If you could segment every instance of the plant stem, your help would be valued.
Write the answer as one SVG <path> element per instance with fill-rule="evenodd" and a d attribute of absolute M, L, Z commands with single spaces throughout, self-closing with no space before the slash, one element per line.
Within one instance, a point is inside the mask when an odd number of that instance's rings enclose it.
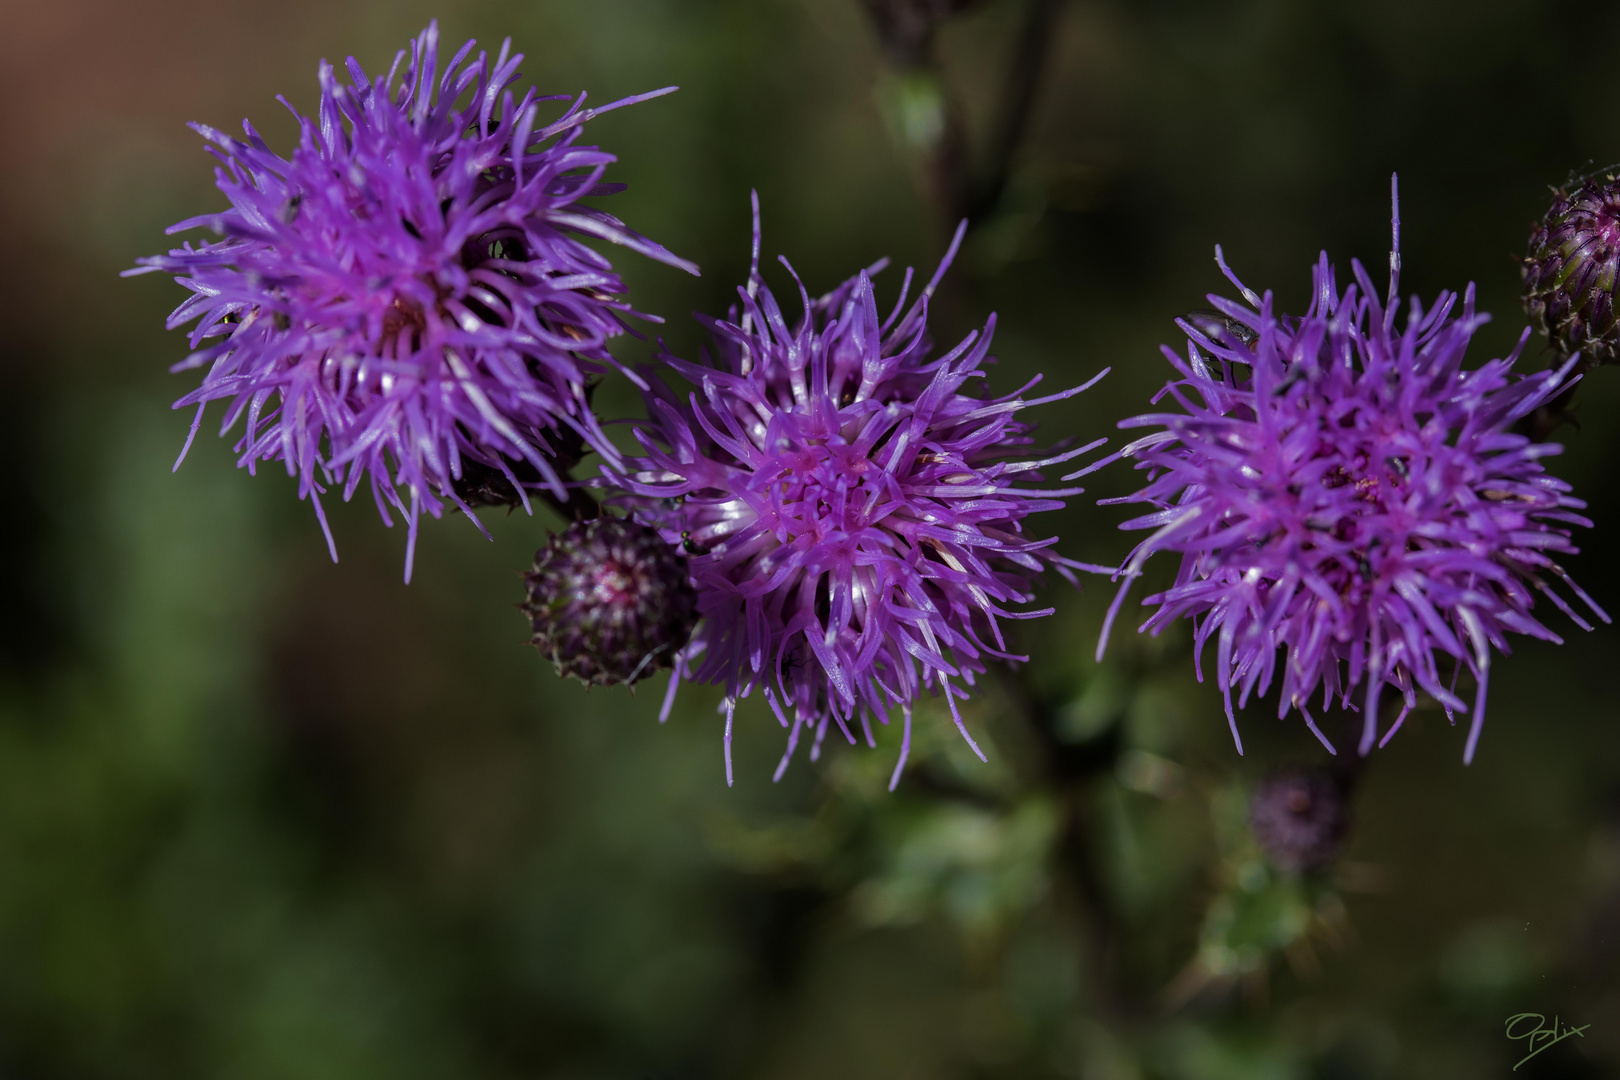
<path fill-rule="evenodd" d="M 1055 732 L 1056 709 L 1030 685 L 1028 664 L 1021 664 L 1008 671 L 1002 682 L 1014 707 L 1033 736 L 1041 753 L 1041 782 L 1053 792 L 1062 813 L 1062 831 L 1056 854 L 1059 868 L 1073 890 L 1094 1003 L 1101 1015 L 1117 1020 L 1141 1011 L 1124 982 L 1119 946 L 1125 932 L 1120 915 L 1105 882 L 1099 858 L 1101 848 L 1088 802 L 1090 782 L 1112 771 L 1124 746 L 1117 723 L 1099 738 L 1079 747 L 1062 741 Z"/>
<path fill-rule="evenodd" d="M 959 101 L 947 80 L 934 43 L 938 26 L 949 16 L 972 5 L 964 0 L 865 0 L 890 64 L 903 73 L 923 73 L 938 86 L 943 100 L 941 129 L 931 146 L 926 147 L 920 179 L 944 214 L 947 231 L 965 218 L 973 229 L 993 213 L 1005 190 L 1047 68 L 1063 0 L 1029 0 L 1012 56 L 1005 67 L 996 114 L 982 171 L 975 175 Z"/>
<path fill-rule="evenodd" d="M 594 519 L 601 515 L 601 506 L 581 487 L 568 487 L 568 500 L 559 499 L 549 487 L 540 487 L 536 493 L 542 502 L 569 523 Z M 573 479 L 569 472 L 565 470 L 560 474 L 565 484 Z"/>
<path fill-rule="evenodd" d="M 1006 68 L 995 128 L 991 137 L 987 167 L 980 182 L 967 187 L 965 177 L 954 219 L 967 218 L 972 225 L 977 223 L 994 211 L 1007 185 L 1015 157 L 1028 129 L 1030 116 L 1049 61 L 1062 0 L 1030 0 L 1012 59 Z"/>
<path fill-rule="evenodd" d="M 1539 407 L 1522 420 L 1518 426 L 1520 431 L 1535 442 L 1545 442 L 1557 428 L 1567 423 L 1578 427 L 1578 423 L 1568 409 L 1580 384 L 1595 365 L 1591 357 L 1583 353 L 1575 363 L 1572 374 L 1578 379 L 1549 401 Z M 1565 360 L 1561 355 L 1555 361 L 1555 366 Z"/>

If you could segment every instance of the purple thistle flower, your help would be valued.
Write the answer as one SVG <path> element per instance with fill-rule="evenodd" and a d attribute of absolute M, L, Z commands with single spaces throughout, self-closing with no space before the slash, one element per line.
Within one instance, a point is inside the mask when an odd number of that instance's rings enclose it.
<path fill-rule="evenodd" d="M 193 294 L 169 316 L 170 329 L 198 319 L 189 336 L 194 352 L 173 370 L 206 369 L 201 386 L 175 403 L 197 408 L 182 460 L 211 401 L 228 401 L 221 434 L 242 420 L 238 463 L 252 472 L 260 461 L 281 461 L 313 503 L 335 560 L 336 552 L 319 496 L 335 484 L 347 500 L 366 482 L 386 524 L 390 505 L 408 520 L 407 582 L 420 511 L 440 516 L 445 501 L 473 516 L 455 486 L 470 468 L 485 484 L 491 473 L 528 508 L 525 486 L 568 497 L 554 459 L 581 443 L 614 461 L 614 452 L 587 404 L 587 380 L 611 361 L 605 341 L 624 330 L 624 286 L 608 261 L 581 238 L 609 241 L 696 274 L 696 268 L 579 200 L 623 188 L 599 182 L 613 155 L 578 142 L 584 123 L 604 111 L 668 93 L 673 87 L 585 110 L 583 93 L 553 123 L 541 123 L 534 89 L 515 102 L 511 89 L 520 59 L 505 42 L 494 64 L 468 40 L 439 74 L 437 23 L 432 24 L 374 80 L 350 57 L 348 86 L 322 61 L 318 118 L 298 117 L 300 140 L 290 160 L 275 155 L 246 120 L 244 141 L 194 123 L 223 164 L 216 181 L 231 209 L 179 222 L 169 233 L 207 226 L 224 238 L 142 259 L 130 273 L 172 272 Z"/>
<path fill-rule="evenodd" d="M 1216 261 L 1249 305 L 1211 296 L 1220 315 L 1201 324 L 1177 321 L 1190 340 L 1185 361 L 1163 349 L 1181 376 L 1161 391 L 1181 409 L 1124 420 L 1120 427 L 1163 427 L 1120 451 L 1151 473 L 1147 486 L 1120 502 L 1146 502 L 1157 509 L 1121 527 L 1156 530 L 1136 548 L 1121 571 L 1126 579 L 1109 612 L 1098 656 L 1126 591 L 1151 554 L 1171 550 L 1183 556 L 1174 586 L 1143 601 L 1160 606 L 1141 627 L 1156 633 L 1182 617 L 1192 618 L 1200 679 L 1204 644 L 1217 643 L 1216 678 L 1240 754 L 1233 704 L 1266 693 L 1281 663 L 1279 717 L 1297 707 L 1314 735 L 1333 751 L 1305 705 L 1316 689 L 1349 710 L 1356 687 L 1364 685 L 1362 754 L 1377 740 L 1379 695 L 1386 683 L 1401 693 L 1403 708 L 1378 745 L 1398 730 L 1422 689 L 1452 714 L 1471 710 L 1454 692 L 1458 673 L 1467 668 L 1477 684 L 1464 760 L 1472 761 L 1483 721 L 1491 648 L 1506 653 L 1508 632 L 1561 641 L 1530 614 L 1537 590 L 1585 630 L 1591 627 L 1547 584 L 1546 575 L 1561 579 L 1600 619 L 1609 619 L 1552 558 L 1576 552 L 1568 527 L 1590 525 L 1567 485 L 1544 472 L 1541 459 L 1561 450 L 1511 432 L 1511 425 L 1567 386 L 1568 367 L 1521 377 L 1510 372 L 1529 330 L 1511 355 L 1466 372 L 1462 365 L 1467 342 L 1489 316 L 1475 312 L 1472 284 L 1455 318 L 1456 294 L 1442 293 L 1427 311 L 1414 297 L 1404 330 L 1397 330 L 1399 219 L 1396 213 L 1388 299 L 1381 305 L 1362 265 L 1352 263 L 1356 283 L 1340 294 L 1325 252 L 1313 272 L 1313 301 L 1302 318 L 1276 314 L 1271 293 L 1259 297 L 1230 273 L 1217 247 Z M 1455 663 L 1449 678 L 1441 672 L 1442 656 Z"/>
<path fill-rule="evenodd" d="M 813 302 L 799 282 L 801 315 L 791 326 L 759 274 L 760 230 L 756 194 L 751 273 L 727 319 L 703 319 L 713 334 L 715 355 L 695 364 L 664 354 L 670 367 L 700 389 L 684 401 L 659 381 L 647 395 L 650 421 L 637 435 L 646 455 L 629 460 L 616 482 L 633 493 L 630 504 L 688 550 L 701 620 L 671 679 L 664 715 L 681 678 L 725 686 L 727 784 L 736 703 L 758 687 L 789 735 L 776 778 L 782 776 L 804 731 L 812 731 L 814 761 L 831 722 L 852 745 L 855 723 L 873 746 L 871 717 L 885 723 L 896 705 L 904 717 L 904 738 L 890 787 L 897 783 L 909 751 L 912 706 L 924 688 L 945 696 L 963 738 L 983 758 L 956 707 L 991 657 L 1011 660 L 999 621 L 1049 614 L 1011 608 L 1029 602 L 1032 581 L 1048 566 L 1070 578 L 1079 565 L 1052 552 L 1055 540 L 1026 537 L 1023 519 L 1081 490 L 1044 491 L 1015 485 L 1042 479 L 1036 470 L 1089 451 L 1105 439 L 1037 461 L 1028 425 L 1015 417 L 1026 406 L 1068 398 L 1095 383 L 1028 401 L 1020 393 L 998 398 L 970 392 L 982 380 L 995 319 L 937 358 L 926 332 L 928 302 L 955 253 L 963 230 L 914 304 L 905 308 L 911 271 L 887 320 L 877 312 L 871 279 L 886 259 Z"/>

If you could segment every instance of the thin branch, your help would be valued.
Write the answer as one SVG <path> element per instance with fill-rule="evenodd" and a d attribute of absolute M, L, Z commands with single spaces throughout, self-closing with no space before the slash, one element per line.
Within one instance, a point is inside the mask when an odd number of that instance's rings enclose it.
<path fill-rule="evenodd" d="M 1012 59 L 1005 72 L 996 124 L 991 137 L 987 164 L 982 181 L 967 189 L 954 219 L 966 217 L 972 227 L 994 211 L 1006 188 L 1017 153 L 1028 130 L 1030 118 L 1051 57 L 1063 0 L 1029 0 L 1024 22 Z"/>
<path fill-rule="evenodd" d="M 925 152 L 920 179 L 944 213 L 949 229 L 965 217 L 973 228 L 993 213 L 1007 186 L 1049 63 L 1063 0 L 1029 0 L 1011 58 L 1005 66 L 995 119 L 981 173 L 976 176 L 959 101 L 946 79 L 936 51 L 937 28 L 948 17 L 973 5 L 973 0 L 864 0 L 890 65 L 903 74 L 922 75 L 938 87 L 942 110 L 940 132 Z"/>

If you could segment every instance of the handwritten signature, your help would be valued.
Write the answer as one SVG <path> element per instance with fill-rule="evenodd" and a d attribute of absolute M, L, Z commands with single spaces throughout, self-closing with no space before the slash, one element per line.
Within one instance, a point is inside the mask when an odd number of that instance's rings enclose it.
<path fill-rule="evenodd" d="M 1513 1067 L 1514 1071 L 1540 1053 L 1572 1035 L 1583 1037 L 1591 1025 L 1579 1027 L 1561 1026 L 1555 1014 L 1551 1027 L 1545 1026 L 1545 1015 L 1526 1012 L 1513 1015 L 1505 1021 L 1505 1034 L 1511 1041 L 1526 1040 L 1530 1052 Z"/>

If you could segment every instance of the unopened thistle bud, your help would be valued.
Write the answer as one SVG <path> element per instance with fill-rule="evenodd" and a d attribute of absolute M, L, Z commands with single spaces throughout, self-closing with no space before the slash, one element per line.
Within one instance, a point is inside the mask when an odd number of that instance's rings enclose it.
<path fill-rule="evenodd" d="M 521 607 L 533 625 L 532 644 L 555 664 L 560 675 L 572 675 L 588 685 L 631 684 L 670 664 L 676 652 L 686 644 L 696 620 L 696 594 L 690 582 L 684 555 L 648 526 L 623 518 L 608 515 L 575 523 L 537 552 L 534 569 L 524 575 L 529 599 Z"/>
<path fill-rule="evenodd" d="M 1615 296 L 1620 258 L 1620 175 L 1608 171 L 1555 190 L 1552 206 L 1532 230 L 1522 268 L 1525 309 L 1537 326 L 1566 357 L 1582 354 L 1592 363 L 1611 363 L 1620 358 L 1620 327 L 1616 321 Z"/>
<path fill-rule="evenodd" d="M 1259 785 L 1250 803 L 1250 825 L 1257 843 L 1269 861 L 1282 870 L 1296 872 L 1318 869 L 1331 863 L 1341 849 L 1348 825 L 1347 806 L 1341 786 L 1328 772 L 1318 769 L 1294 769 L 1273 774 Z"/>

